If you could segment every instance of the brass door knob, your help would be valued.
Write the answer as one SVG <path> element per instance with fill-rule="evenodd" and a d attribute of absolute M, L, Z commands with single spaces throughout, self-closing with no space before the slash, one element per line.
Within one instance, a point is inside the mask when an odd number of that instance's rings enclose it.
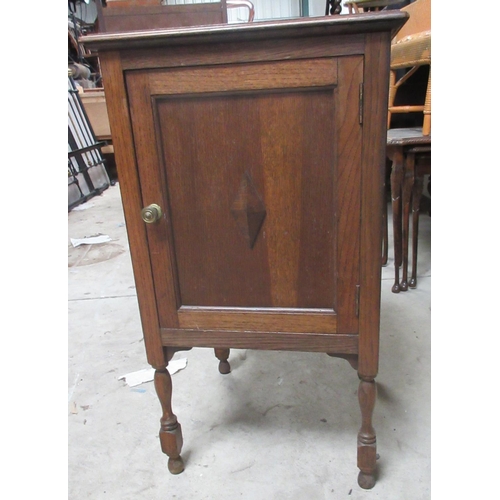
<path fill-rule="evenodd" d="M 156 204 L 151 204 L 141 210 L 141 216 L 144 222 L 151 224 L 157 222 L 161 219 L 162 215 L 162 211 L 160 206 Z"/>

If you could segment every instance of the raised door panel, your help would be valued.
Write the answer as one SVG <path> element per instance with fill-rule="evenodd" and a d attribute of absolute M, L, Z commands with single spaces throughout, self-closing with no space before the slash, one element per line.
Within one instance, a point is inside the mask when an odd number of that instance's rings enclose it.
<path fill-rule="evenodd" d="M 357 333 L 356 288 L 359 270 L 359 164 L 362 137 L 358 101 L 362 72 L 362 57 L 351 57 L 132 72 L 126 78 L 138 166 L 144 205 L 158 202 L 165 210 L 161 221 L 148 227 L 148 240 L 157 297 L 159 319 L 161 328 L 212 332 L 217 330 L 328 333 Z"/>
<path fill-rule="evenodd" d="M 267 307 L 294 308 L 333 308 L 333 235 L 334 229 L 332 164 L 333 156 L 328 135 L 332 127 L 331 90 L 289 92 L 171 98 L 161 98 L 157 104 L 158 119 L 162 137 L 169 137 L 163 144 L 162 162 L 166 173 L 178 274 L 180 302 L 182 306 Z"/>

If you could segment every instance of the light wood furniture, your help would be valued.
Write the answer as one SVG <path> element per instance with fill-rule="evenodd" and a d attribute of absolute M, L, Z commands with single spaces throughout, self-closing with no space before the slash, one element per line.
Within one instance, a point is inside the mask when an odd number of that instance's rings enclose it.
<path fill-rule="evenodd" d="M 344 2 L 344 6 L 347 6 L 349 14 L 357 14 L 365 12 L 375 11 L 379 11 L 389 6 L 394 5 L 401 3 L 401 0 L 349 0 Z"/>
<path fill-rule="evenodd" d="M 98 140 L 104 141 L 108 141 L 112 139 L 106 104 L 105 92 L 101 87 L 96 89 L 87 89 L 79 94 L 86 113 L 93 129 L 95 135 Z"/>
<path fill-rule="evenodd" d="M 417 0 L 400 10 L 410 14 L 409 21 L 395 37 L 391 47 L 391 64 L 388 118 L 388 128 L 391 128 L 391 118 L 394 113 L 406 113 L 419 112 L 423 113 L 423 121 L 422 134 L 428 136 L 431 132 L 431 0 Z M 407 104 L 396 105 L 395 101 L 397 92 L 421 66 L 428 66 L 429 70 L 424 103 L 411 102 Z M 398 71 L 403 72 L 398 76 Z"/>
<path fill-rule="evenodd" d="M 358 372 L 361 427 L 358 436 L 359 483 L 364 489 L 375 485 L 376 439 L 372 422 L 378 366 L 381 268 L 380 262 L 390 40 L 406 19 L 406 14 L 395 12 L 256 23 L 87 36 L 85 44 L 99 50 L 148 361 L 156 370 L 155 385 L 162 407 L 160 437 L 162 449 L 169 457 L 169 470 L 174 474 L 183 471 L 181 427 L 171 407 L 172 383 L 166 367 L 174 352 L 197 347 L 214 348 L 221 373 L 229 373 L 229 348 L 291 350 L 323 353 L 347 359 Z"/>

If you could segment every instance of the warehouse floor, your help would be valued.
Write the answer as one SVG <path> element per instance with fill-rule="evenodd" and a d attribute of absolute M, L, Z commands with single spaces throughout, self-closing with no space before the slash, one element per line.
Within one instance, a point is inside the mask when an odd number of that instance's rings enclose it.
<path fill-rule="evenodd" d="M 74 247 L 68 240 L 69 331 L 68 348 L 68 451 L 69 499 L 82 499 L 269 500 L 376 499 L 393 500 L 422 500 L 430 498 L 431 452 L 431 357 L 431 300 L 430 217 L 424 213 L 420 218 L 418 288 L 397 295 L 391 292 L 394 271 L 391 245 L 389 266 L 383 268 L 380 366 L 378 380 L 378 398 L 373 418 L 377 435 L 379 479 L 373 490 L 365 491 L 357 485 L 356 437 L 360 424 L 356 373 L 346 361 L 321 354 L 231 350 L 231 374 L 221 376 L 213 350 L 200 348 L 175 354 L 174 360 L 188 359 L 185 367 L 173 375 L 173 408 L 183 428 L 185 472 L 175 477 L 168 472 L 166 456 L 161 453 L 158 434 L 161 411 L 152 381 L 130 386 L 120 377 L 149 367 L 146 360 L 118 183 L 69 213 L 69 238 L 82 238 L 98 234 L 110 236 L 108 242 Z"/>

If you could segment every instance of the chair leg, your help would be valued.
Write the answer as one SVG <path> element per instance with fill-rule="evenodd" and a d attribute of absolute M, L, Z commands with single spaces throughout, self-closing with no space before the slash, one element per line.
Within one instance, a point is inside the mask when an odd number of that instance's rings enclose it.
<path fill-rule="evenodd" d="M 389 244 L 388 237 L 389 239 L 388 230 L 388 207 L 387 190 L 384 186 L 383 214 L 382 215 L 383 220 L 382 229 L 383 233 L 382 238 L 383 245 L 382 250 L 382 266 L 386 266 L 388 262 L 388 250 Z"/>
<path fill-rule="evenodd" d="M 417 275 L 418 241 L 420 206 L 421 199 L 423 191 L 423 176 L 416 176 L 412 196 L 412 271 L 409 283 L 409 288 L 416 288 L 417 284 Z"/>
<path fill-rule="evenodd" d="M 415 174 L 415 153 L 408 153 L 404 161 L 404 173 L 402 193 L 403 216 L 402 231 L 402 280 L 400 284 L 401 291 L 408 291 L 408 267 L 409 245 L 409 235 L 410 213 L 411 198 Z"/>
<path fill-rule="evenodd" d="M 397 147 L 390 152 L 392 162 L 391 181 L 391 195 L 393 215 L 394 250 L 395 281 L 391 291 L 398 294 L 401 290 L 399 280 L 399 269 L 402 263 L 402 237 L 401 232 L 402 228 L 401 207 L 401 195 L 403 179 L 403 153 L 402 148 Z"/>

